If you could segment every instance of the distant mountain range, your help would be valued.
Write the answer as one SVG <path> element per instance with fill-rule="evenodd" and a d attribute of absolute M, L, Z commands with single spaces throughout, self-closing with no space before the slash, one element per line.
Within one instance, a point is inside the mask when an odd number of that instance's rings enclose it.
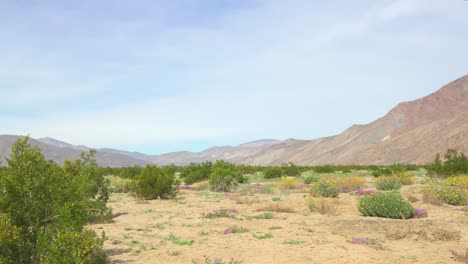
<path fill-rule="evenodd" d="M 427 96 L 416 100 L 399 104 L 383 117 L 366 125 L 354 125 L 338 135 L 312 140 L 302 140 L 290 139 L 283 141 L 267 139 L 250 142 L 236 146 L 213 147 L 198 153 L 185 151 L 175 152 L 158 155 L 150 155 L 113 149 L 98 149 L 96 158 L 99 165 L 112 167 L 153 164 L 160 165 L 185 165 L 191 162 L 202 162 L 208 160 L 212 161 L 220 159 L 236 163 L 264 165 L 273 165 L 289 162 L 304 165 L 335 164 L 388 164 L 397 162 L 422 164 L 431 161 L 436 153 L 444 153 L 447 149 L 452 148 L 464 152 L 468 152 L 468 75 L 465 75 Z M 29 139 L 31 143 L 39 146 L 47 158 L 62 164 L 65 159 L 77 159 L 81 152 L 90 150 L 85 146 L 76 146 L 51 138 L 41 138 L 39 139 Z M 0 135 L 0 156 L 5 157 L 9 155 L 11 144 L 21 136 L 9 135 Z"/>

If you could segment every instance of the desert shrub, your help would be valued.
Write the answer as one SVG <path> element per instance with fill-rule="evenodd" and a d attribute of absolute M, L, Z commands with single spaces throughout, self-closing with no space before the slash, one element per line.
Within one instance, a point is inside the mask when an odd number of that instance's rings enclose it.
<path fill-rule="evenodd" d="M 440 154 L 436 154 L 435 158 L 433 163 L 427 165 L 426 168 L 429 174 L 434 176 L 438 176 L 447 177 L 455 175 L 468 174 L 468 159 L 464 153 L 458 153 L 457 150 L 452 149 L 448 149 L 444 157 L 443 162 L 440 157 Z"/>
<path fill-rule="evenodd" d="M 20 238 L 20 229 L 16 226 L 11 223 L 10 218 L 7 214 L 2 213 L 0 216 L 0 263 L 14 263 L 14 259 L 18 254 L 18 249 L 17 245 L 21 243 Z"/>
<path fill-rule="evenodd" d="M 403 197 L 399 192 L 395 191 L 389 192 L 379 192 L 373 195 L 369 195 L 361 196 L 358 203 L 358 210 L 365 216 L 375 216 L 389 218 L 402 219 L 406 219 L 411 217 L 415 209 L 413 207 L 409 202 L 405 201 Z"/>
<path fill-rule="evenodd" d="M 466 205 L 468 202 L 468 189 L 465 189 L 462 184 L 460 187 L 459 183 L 465 180 L 461 177 L 455 177 L 451 178 L 447 178 L 446 180 L 437 180 L 430 183 L 423 189 L 423 200 L 430 203 L 437 204 L 445 203 L 453 205 Z"/>
<path fill-rule="evenodd" d="M 342 172 L 343 174 L 347 173 L 351 173 L 353 171 L 351 169 L 347 168 L 343 169 Z"/>
<path fill-rule="evenodd" d="M 0 239 L 2 260 L 7 263 L 105 263 L 106 256 L 102 248 L 102 240 L 98 238 L 94 232 L 83 228 L 87 222 L 103 215 L 108 216 L 111 212 L 106 206 L 109 193 L 107 183 L 102 176 L 96 173 L 95 162 L 92 158 L 92 153 L 82 155 L 80 160 L 70 162 L 63 168 L 52 162 L 46 161 L 38 147 L 29 145 L 27 137 L 15 142 L 12 146 L 11 156 L 7 160 L 8 166 L 2 172 L 0 176 L 0 189 L 2 194 L 0 198 L 0 225 L 6 226 L 0 236 L 6 236 Z M 70 243 L 58 238 L 67 234 L 73 234 L 77 239 Z M 60 251 L 60 255 L 52 253 L 53 249 Z"/>
<path fill-rule="evenodd" d="M 184 179 L 185 184 L 190 185 L 197 182 L 203 181 L 208 179 L 212 171 L 212 163 L 208 161 L 200 164 L 196 164 L 192 163 L 186 167 L 181 171 L 180 177 Z"/>
<path fill-rule="evenodd" d="M 327 215 L 337 215 L 338 201 L 337 199 L 325 198 L 318 197 L 316 198 L 312 198 L 307 201 L 307 205 L 310 211 L 312 212 L 316 212 L 320 214 Z"/>
<path fill-rule="evenodd" d="M 282 176 L 282 171 L 280 167 L 269 167 L 265 169 L 264 173 L 264 177 L 265 179 L 269 179 L 278 178 Z"/>
<path fill-rule="evenodd" d="M 285 163 L 281 164 L 281 165 L 282 176 L 294 176 L 294 177 L 299 175 L 300 174 L 300 170 L 299 167 L 294 164 L 295 163 L 289 162 L 291 163 Z"/>
<path fill-rule="evenodd" d="M 363 185 L 365 181 L 364 178 L 360 177 L 340 177 L 342 178 L 337 178 L 335 181 L 337 185 L 341 192 L 347 192 L 356 190 L 360 189 Z"/>
<path fill-rule="evenodd" d="M 396 173 L 392 175 L 392 177 L 397 179 L 400 183 L 402 185 L 410 185 L 415 183 L 414 174 L 413 172 L 399 172 L 401 173 Z"/>
<path fill-rule="evenodd" d="M 318 175 L 309 175 L 311 176 L 307 176 L 304 180 L 304 183 L 307 184 L 315 183 L 319 181 L 320 179 Z"/>
<path fill-rule="evenodd" d="M 106 177 L 109 181 L 110 185 L 109 186 L 111 192 L 114 193 L 127 193 L 131 191 L 132 183 L 131 185 L 132 181 L 129 179 L 123 178 L 116 176 L 106 176 Z"/>
<path fill-rule="evenodd" d="M 338 196 L 340 192 L 340 191 L 335 181 L 329 180 L 322 180 L 317 183 L 312 185 L 311 192 L 312 195 L 315 196 L 330 197 L 334 198 Z"/>
<path fill-rule="evenodd" d="M 136 196 L 140 198 L 148 200 L 160 198 L 161 199 L 173 198 L 176 194 L 178 189 L 173 187 L 174 181 L 174 175 L 169 171 L 162 168 L 159 168 L 153 165 L 148 165 L 142 170 L 141 174 L 137 176 L 133 183 L 133 190 Z"/>
<path fill-rule="evenodd" d="M 296 189 L 298 186 L 298 181 L 296 178 L 292 177 L 283 177 L 277 181 L 277 185 L 280 190 L 289 190 Z"/>
<path fill-rule="evenodd" d="M 393 177 L 381 177 L 375 180 L 376 189 L 385 191 L 396 190 L 400 189 L 401 185 L 399 180 L 397 178 Z"/>
<path fill-rule="evenodd" d="M 210 176 L 209 181 L 211 191 L 224 192 L 229 192 L 233 190 L 238 184 L 247 181 L 236 169 L 236 165 L 226 162 L 222 161 L 218 161 L 213 165 L 213 170 Z"/>
<path fill-rule="evenodd" d="M 322 166 L 316 166 L 312 169 L 317 173 L 332 173 L 336 171 L 337 170 L 334 166 L 328 165 L 324 165 Z"/>
<path fill-rule="evenodd" d="M 391 169 L 384 167 L 378 167 L 374 169 L 371 174 L 373 175 L 371 176 L 377 177 L 384 176 L 388 176 L 392 175 L 393 171 L 392 173 Z"/>

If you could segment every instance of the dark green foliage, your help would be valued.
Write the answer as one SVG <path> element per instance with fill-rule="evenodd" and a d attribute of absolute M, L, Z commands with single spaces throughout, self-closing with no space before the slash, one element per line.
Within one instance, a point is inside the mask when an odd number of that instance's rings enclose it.
<path fill-rule="evenodd" d="M 468 174 L 468 159 L 463 153 L 459 153 L 453 149 L 448 149 L 444 157 L 444 161 L 441 160 L 439 154 L 436 154 L 434 162 L 426 166 L 426 168 L 430 175 L 446 177 L 454 175 Z"/>
<path fill-rule="evenodd" d="M 282 171 L 280 167 L 267 167 L 264 171 L 264 177 L 265 179 L 269 179 L 278 178 L 282 176 Z"/>
<path fill-rule="evenodd" d="M 213 191 L 224 192 L 228 192 L 233 190 L 238 184 L 238 183 L 242 183 L 246 181 L 242 174 L 237 171 L 235 165 L 224 161 L 217 161 L 213 166 L 213 170 L 211 174 L 209 179 L 210 189 Z"/>
<path fill-rule="evenodd" d="M 142 170 L 141 174 L 137 176 L 133 183 L 133 190 L 137 196 L 143 199 L 158 199 L 156 198 L 164 199 L 171 198 L 175 196 L 178 189 L 173 187 L 174 181 L 174 171 L 171 167 L 163 168 L 159 168 L 153 165 L 148 165 Z"/>
<path fill-rule="evenodd" d="M 400 189 L 401 185 L 401 184 L 398 178 L 394 177 L 382 177 L 380 178 L 375 180 L 376 189 L 385 191 L 396 190 Z"/>
<path fill-rule="evenodd" d="M 305 184 L 309 184 L 314 183 L 319 181 L 320 179 L 318 175 L 311 175 L 307 177 L 304 180 L 304 182 Z"/>
<path fill-rule="evenodd" d="M 336 184 L 332 181 L 330 181 L 322 180 L 312 186 L 311 193 L 314 196 L 318 196 L 335 198 L 339 196 L 340 191 Z"/>
<path fill-rule="evenodd" d="M 0 173 L 0 215 L 0 225 L 8 226 L 12 231 L 0 240 L 0 254 L 4 263 L 105 263 L 105 255 L 102 249 L 102 240 L 98 238 L 94 232 L 84 230 L 83 226 L 91 219 L 111 213 L 106 206 L 108 195 L 105 181 L 94 173 L 95 163 L 92 157 L 93 152 L 88 155 L 82 155 L 82 159 L 69 164 L 65 169 L 52 162 L 46 161 L 39 148 L 29 145 L 27 137 L 13 143 L 11 156 L 7 160 L 8 166 Z M 66 234 L 72 234 L 77 239 L 72 243 L 63 243 L 58 237 Z M 61 255 L 51 255 L 50 248 L 57 248 Z M 0 236 L 6 235 L 2 232 Z"/>
<path fill-rule="evenodd" d="M 389 218 L 402 219 L 406 219 L 411 218 L 415 209 L 412 206 L 409 202 L 405 201 L 403 197 L 399 192 L 395 191 L 389 192 L 379 192 L 373 195 L 365 195 L 360 197 L 358 204 L 358 209 L 362 215 L 367 216 L 375 216 Z"/>
<path fill-rule="evenodd" d="M 316 166 L 312 169 L 317 173 L 332 173 L 338 170 L 337 169 L 335 166 L 329 165 L 324 165 L 322 166 Z"/>
<path fill-rule="evenodd" d="M 375 177 L 385 176 L 389 176 L 393 174 L 392 170 L 386 167 L 377 167 L 376 169 L 372 171 L 372 175 Z"/>
<path fill-rule="evenodd" d="M 299 175 L 300 174 L 300 170 L 299 167 L 294 164 L 295 163 L 289 162 L 291 163 L 283 163 L 281 166 L 282 176 L 292 176 L 294 177 Z"/>
<path fill-rule="evenodd" d="M 212 166 L 213 166 L 211 162 L 208 161 L 200 164 L 196 164 L 192 163 L 181 171 L 181 173 L 180 177 L 184 179 L 185 184 L 190 185 L 196 182 L 198 182 L 203 181 L 208 179 L 212 171 Z"/>

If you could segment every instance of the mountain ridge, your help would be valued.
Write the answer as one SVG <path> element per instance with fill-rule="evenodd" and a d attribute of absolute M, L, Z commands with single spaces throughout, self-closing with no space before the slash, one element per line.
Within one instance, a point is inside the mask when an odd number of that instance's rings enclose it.
<path fill-rule="evenodd" d="M 276 165 L 286 162 L 292 162 L 303 165 L 314 165 L 338 163 L 343 164 L 387 164 L 396 162 L 413 163 L 425 163 L 430 161 L 437 152 L 441 153 L 450 147 L 466 152 L 468 149 L 468 98 L 468 74 L 445 85 L 436 91 L 426 96 L 413 100 L 399 103 L 383 116 L 367 124 L 354 124 L 339 134 L 311 140 L 287 139 L 282 141 L 273 139 L 264 139 L 247 142 L 236 146 L 215 146 L 199 152 L 179 151 L 155 155 L 151 155 L 108 148 L 97 149 L 96 159 L 100 166 L 123 166 L 155 164 L 160 165 L 186 165 L 192 162 L 214 161 L 220 159 L 236 163 L 256 165 Z M 31 143 L 43 149 L 45 157 L 62 164 L 64 159 L 77 159 L 82 151 L 89 151 L 89 147 L 78 145 L 74 145 L 52 138 L 31 139 Z M 8 135 L 0 135 L 0 155 L 5 157 L 13 140 L 22 136 Z"/>

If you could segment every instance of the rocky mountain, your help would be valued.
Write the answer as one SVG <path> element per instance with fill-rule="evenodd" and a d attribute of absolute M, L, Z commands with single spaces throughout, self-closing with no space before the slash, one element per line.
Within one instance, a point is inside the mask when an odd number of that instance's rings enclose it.
<path fill-rule="evenodd" d="M 468 153 L 468 75 L 465 75 L 427 96 L 413 101 L 400 103 L 383 117 L 366 125 L 354 125 L 338 135 L 312 140 L 302 140 L 290 139 L 283 141 L 268 139 L 250 142 L 235 146 L 227 146 L 213 147 L 197 153 L 185 151 L 175 152 L 158 155 L 146 155 L 141 153 L 124 151 L 112 149 L 98 149 L 96 159 L 101 166 L 124 166 L 154 164 L 161 165 L 185 165 L 191 162 L 213 161 L 221 159 L 237 163 L 263 165 L 275 165 L 288 162 L 305 165 L 332 164 L 388 164 L 397 162 L 404 163 L 425 163 L 431 161 L 436 153 L 444 153 L 449 147 Z M 64 159 L 76 159 L 82 151 L 88 151 L 89 147 L 72 145 L 64 142 L 49 138 L 31 139 L 31 143 L 39 146 L 43 150 L 45 157 L 62 164 Z M 10 146 L 20 136 L 4 135 L 0 137 L 0 155 L 4 157 L 9 154 Z"/>
<path fill-rule="evenodd" d="M 271 165 L 289 161 L 299 164 L 309 165 L 338 163 L 345 164 L 385 164 L 397 162 L 416 163 L 423 163 L 431 161 L 437 152 L 444 153 L 447 148 L 454 148 L 464 152 L 468 151 L 468 143 L 466 139 L 468 132 L 466 118 L 468 111 L 468 75 L 465 75 L 427 96 L 413 101 L 401 103 L 390 111 L 386 116 L 366 125 L 354 125 L 339 135 L 308 141 L 290 140 L 270 147 L 257 154 L 238 161 L 242 163 Z"/>

